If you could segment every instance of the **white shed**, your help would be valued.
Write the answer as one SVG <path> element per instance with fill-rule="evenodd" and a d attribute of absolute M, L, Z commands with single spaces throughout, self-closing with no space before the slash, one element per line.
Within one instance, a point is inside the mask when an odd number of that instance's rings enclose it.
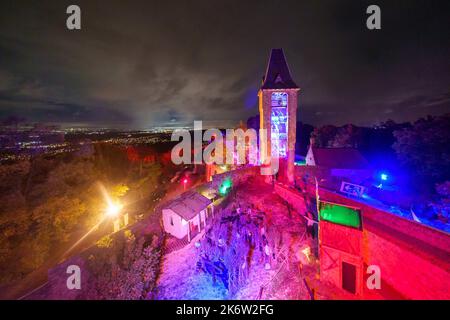
<path fill-rule="evenodd" d="M 167 204 L 162 210 L 163 225 L 165 231 L 179 239 L 181 239 L 187 236 L 189 243 L 193 237 L 205 227 L 213 213 L 212 201 L 206 197 L 194 191 L 188 191 Z"/>

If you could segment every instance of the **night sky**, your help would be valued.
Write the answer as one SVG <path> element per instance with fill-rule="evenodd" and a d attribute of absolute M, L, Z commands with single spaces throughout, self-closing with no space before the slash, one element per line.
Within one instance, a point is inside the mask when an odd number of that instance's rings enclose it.
<path fill-rule="evenodd" d="M 192 120 L 204 120 L 207 125 L 226 126 L 257 114 L 257 91 L 264 73 L 271 48 L 283 47 L 294 79 L 301 89 L 298 120 L 315 125 L 353 123 L 359 125 L 371 125 L 390 119 L 397 121 L 411 121 L 428 114 L 437 115 L 450 111 L 450 10 L 449 1 L 273 1 L 222 1 L 216 0 L 196 1 L 33 1 L 1 0 L 0 5 L 0 118 L 16 115 L 28 120 L 68 125 L 149 128 L 153 126 L 167 126 L 192 125 Z M 82 31 L 66 30 L 66 7 L 77 3 L 82 9 Z M 366 28 L 366 9 L 369 4 L 379 4 L 382 14 L 382 30 L 371 31 Z"/>

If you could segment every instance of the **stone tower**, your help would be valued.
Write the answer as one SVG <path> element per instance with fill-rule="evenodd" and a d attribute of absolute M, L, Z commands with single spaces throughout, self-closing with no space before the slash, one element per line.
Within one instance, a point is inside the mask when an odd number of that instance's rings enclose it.
<path fill-rule="evenodd" d="M 272 49 L 265 75 L 258 93 L 259 99 L 260 129 L 267 129 L 268 149 L 266 153 L 272 157 L 278 156 L 280 163 L 280 175 L 285 176 L 291 184 L 294 180 L 294 166 L 295 154 L 296 132 L 296 118 L 299 88 L 292 78 L 282 49 Z"/>

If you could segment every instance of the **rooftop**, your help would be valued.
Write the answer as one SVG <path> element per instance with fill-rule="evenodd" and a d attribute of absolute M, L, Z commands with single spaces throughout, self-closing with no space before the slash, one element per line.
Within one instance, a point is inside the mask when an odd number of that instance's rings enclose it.
<path fill-rule="evenodd" d="M 260 89 L 297 89 L 299 88 L 293 80 L 290 73 L 284 54 L 283 49 L 279 48 L 280 49 L 272 49 L 265 75 L 263 79 L 263 83 Z"/>
<path fill-rule="evenodd" d="M 314 157 L 315 164 L 318 166 L 340 169 L 368 169 L 369 165 L 367 161 L 361 154 L 357 149 L 351 148 L 317 148 L 313 147 L 312 150 Z"/>
<path fill-rule="evenodd" d="M 205 209 L 210 203 L 211 205 L 211 200 L 195 191 L 189 191 L 184 193 L 179 197 L 173 200 L 166 205 L 164 209 L 170 209 L 186 220 L 190 220 L 194 217 L 201 211 Z"/>

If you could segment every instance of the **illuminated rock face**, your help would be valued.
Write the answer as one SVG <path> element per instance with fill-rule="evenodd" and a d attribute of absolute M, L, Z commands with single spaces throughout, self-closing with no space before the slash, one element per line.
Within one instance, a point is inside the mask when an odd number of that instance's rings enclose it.
<path fill-rule="evenodd" d="M 292 79 L 284 54 L 282 49 L 272 49 L 264 80 L 258 94 L 259 98 L 260 128 L 267 130 L 268 149 L 267 153 L 269 157 L 278 156 L 281 162 L 286 162 L 287 165 L 282 166 L 283 170 L 280 174 L 287 177 L 289 182 L 293 184 L 294 178 L 294 166 L 295 154 L 296 132 L 296 118 L 299 88 Z M 268 159 L 261 158 L 267 163 Z"/>

